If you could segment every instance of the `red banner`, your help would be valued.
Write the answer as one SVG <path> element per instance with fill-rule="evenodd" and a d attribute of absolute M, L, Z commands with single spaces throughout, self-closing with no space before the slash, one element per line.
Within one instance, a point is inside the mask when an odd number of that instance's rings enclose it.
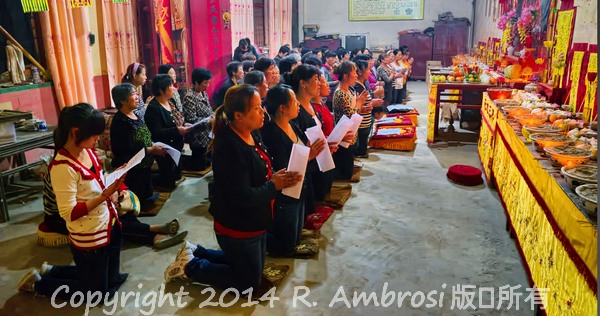
<path fill-rule="evenodd" d="M 170 4 L 170 0 L 155 0 L 155 15 L 156 29 L 160 39 L 161 57 L 161 64 L 172 64 L 175 62 L 173 52 L 172 26 Z"/>

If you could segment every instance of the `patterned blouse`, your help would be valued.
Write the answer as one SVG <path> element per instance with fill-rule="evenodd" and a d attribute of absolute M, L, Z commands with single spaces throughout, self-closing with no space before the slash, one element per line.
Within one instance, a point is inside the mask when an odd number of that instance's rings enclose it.
<path fill-rule="evenodd" d="M 209 102 L 208 94 L 205 92 L 197 92 L 190 88 L 186 94 L 182 103 L 185 122 L 193 124 L 200 121 L 202 122 L 194 128 L 191 132 L 186 135 L 186 141 L 189 143 L 191 147 L 201 147 L 206 148 L 210 141 L 209 135 L 211 127 L 210 124 L 210 119 L 214 114 Z"/>
<path fill-rule="evenodd" d="M 393 75 L 393 74 L 391 69 L 383 64 L 381 64 L 377 69 L 377 76 L 383 80 L 384 82 L 388 84 L 393 82 L 393 78 L 390 77 Z"/>
<path fill-rule="evenodd" d="M 350 86 L 348 93 L 338 88 L 335 92 L 333 98 L 333 103 L 334 117 L 336 124 L 342 117 L 342 115 L 346 115 L 349 119 L 357 111 L 355 107 L 356 97 L 354 89 Z"/>
<path fill-rule="evenodd" d="M 173 102 L 178 111 L 182 112 L 183 111 L 182 107 L 182 103 L 180 95 L 178 90 L 176 89 L 175 89 L 173 98 L 172 99 Z"/>
<path fill-rule="evenodd" d="M 348 93 L 338 88 L 334 93 L 333 100 L 334 119 L 337 124 L 344 114 L 349 118 L 354 114 L 357 113 L 356 104 L 356 95 L 355 91 L 353 87 L 349 87 Z M 351 144 L 355 143 L 357 139 L 357 134 L 355 134 Z"/>

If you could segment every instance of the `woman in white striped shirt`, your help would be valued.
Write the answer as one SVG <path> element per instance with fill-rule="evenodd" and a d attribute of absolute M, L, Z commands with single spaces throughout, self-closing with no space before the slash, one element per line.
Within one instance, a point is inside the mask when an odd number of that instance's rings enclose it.
<path fill-rule="evenodd" d="M 100 134 L 105 130 L 105 122 L 101 113 L 88 104 L 82 103 L 70 107 L 66 107 L 61 111 L 57 128 L 54 133 L 54 141 L 57 152 L 49 167 L 52 182 L 60 215 L 66 222 L 75 266 L 52 266 L 44 263 L 39 272 L 35 269 L 29 272 L 17 286 L 20 291 L 32 292 L 41 295 L 58 297 L 67 300 L 76 292 L 89 293 L 85 297 L 97 293 L 102 296 L 114 294 L 121 284 L 125 282 L 128 275 L 119 273 L 120 250 L 122 237 L 121 226 L 113 203 L 118 197 L 119 191 L 123 189 L 124 175 L 109 186 L 105 185 L 102 164 L 93 150 Z"/>

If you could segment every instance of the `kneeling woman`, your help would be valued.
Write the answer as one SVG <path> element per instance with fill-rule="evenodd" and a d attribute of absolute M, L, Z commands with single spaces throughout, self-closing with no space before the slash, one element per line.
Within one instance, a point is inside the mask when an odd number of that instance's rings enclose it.
<path fill-rule="evenodd" d="M 250 288 L 255 291 L 260 287 L 266 249 L 266 229 L 271 224 L 273 211 L 272 204 L 278 190 L 293 186 L 301 180 L 301 176 L 297 173 L 280 170 L 273 174 L 271 159 L 266 149 L 260 141 L 255 132 L 263 126 L 264 114 L 259 94 L 253 86 L 242 84 L 230 88 L 225 95 L 224 104 L 217 109 L 215 114 L 214 137 L 212 145 L 214 181 L 210 189 L 210 211 L 214 218 L 214 226 L 216 237 L 222 251 L 209 250 L 199 246 L 184 245 L 178 254 L 176 260 L 165 270 L 165 281 L 169 282 L 177 278 L 189 278 L 201 283 L 213 285 L 224 289 L 232 287 L 242 291 Z"/>
<path fill-rule="evenodd" d="M 51 297 L 55 291 L 64 285 L 68 286 L 69 291 L 57 291 L 57 296 L 63 299 L 68 299 L 79 290 L 84 293 L 98 291 L 104 294 L 112 295 L 126 279 L 128 275 L 119 273 L 120 250 L 122 237 L 121 226 L 111 198 L 119 189 L 123 183 L 125 175 L 109 186 L 105 186 L 102 165 L 93 149 L 100 135 L 105 130 L 105 122 L 101 113 L 88 104 L 82 103 L 70 107 L 66 107 L 61 111 L 57 128 L 54 133 L 54 142 L 58 152 L 49 167 L 52 182 L 60 215 L 66 222 L 71 244 L 71 251 L 76 266 L 52 266 L 44 264 L 40 272 L 34 269 L 18 285 L 19 291 L 27 291 Z"/>
<path fill-rule="evenodd" d="M 299 110 L 299 104 L 291 87 L 286 85 L 277 85 L 267 92 L 266 102 L 269 115 L 274 119 L 262 128 L 261 133 L 263 139 L 273 158 L 273 169 L 278 170 L 287 167 L 294 143 L 302 145 L 310 145 L 306 136 L 292 120 L 298 116 Z M 299 199 L 286 196 L 280 192 L 276 195 L 274 206 L 273 223 L 267 234 L 267 249 L 270 255 L 287 255 L 292 253 L 298 241 L 304 225 L 305 212 L 303 193 Z M 310 148 L 309 160 L 314 159 L 324 148 L 326 140 L 318 139 Z M 305 181 L 302 191 L 313 190 L 311 183 Z"/>

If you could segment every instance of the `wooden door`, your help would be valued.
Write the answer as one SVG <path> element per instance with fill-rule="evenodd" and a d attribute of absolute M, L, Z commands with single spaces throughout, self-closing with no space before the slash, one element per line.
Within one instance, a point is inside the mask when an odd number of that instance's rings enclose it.
<path fill-rule="evenodd" d="M 154 8 L 154 0 L 138 0 L 137 10 L 138 20 L 138 40 L 139 49 L 141 61 L 140 62 L 146 66 L 147 77 L 148 79 L 143 88 L 143 96 L 144 100 L 151 95 L 151 79 L 156 76 L 159 64 L 160 64 L 158 52 L 158 41 L 155 29 Z"/>

